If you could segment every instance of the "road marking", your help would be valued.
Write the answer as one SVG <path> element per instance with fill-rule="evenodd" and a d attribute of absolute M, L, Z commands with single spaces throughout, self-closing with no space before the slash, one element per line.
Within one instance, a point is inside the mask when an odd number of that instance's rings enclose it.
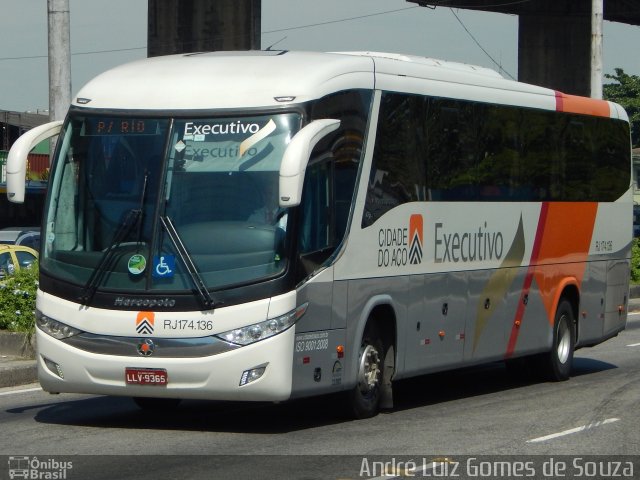
<path fill-rule="evenodd" d="M 35 388 L 30 388 L 18 390 L 4 391 L 6 392 L 0 392 L 0 396 L 5 396 L 24 393 L 32 392 L 36 391 L 40 391 L 43 389 L 40 387 L 33 387 Z"/>
<path fill-rule="evenodd" d="M 527 443 L 537 443 L 572 434 L 577 433 L 588 430 L 607 424 L 616 422 L 620 420 L 619 418 L 611 418 L 601 421 L 595 422 L 585 425 L 571 429 L 537 438 L 532 439 L 525 442 Z"/>
<path fill-rule="evenodd" d="M 628 347 L 636 347 L 640 346 L 640 343 L 634 343 L 636 344 L 630 344 L 626 346 Z"/>

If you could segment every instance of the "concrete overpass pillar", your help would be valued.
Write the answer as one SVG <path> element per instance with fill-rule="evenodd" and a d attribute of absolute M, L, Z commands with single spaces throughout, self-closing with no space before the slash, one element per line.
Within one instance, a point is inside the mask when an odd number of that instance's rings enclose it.
<path fill-rule="evenodd" d="M 221 50 L 239 50 L 260 49 L 261 34 L 261 0 L 148 0 L 148 57 L 169 54 Z"/>
<path fill-rule="evenodd" d="M 527 13 L 519 15 L 518 80 L 524 82 L 543 86 L 566 93 L 587 96 L 591 94 L 590 76 L 591 56 L 591 19 L 589 15 L 556 15 L 542 11 L 539 15 Z"/>

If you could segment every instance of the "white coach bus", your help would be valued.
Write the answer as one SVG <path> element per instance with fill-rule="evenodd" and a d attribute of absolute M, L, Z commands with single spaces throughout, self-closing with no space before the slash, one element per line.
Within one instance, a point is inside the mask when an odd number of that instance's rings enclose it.
<path fill-rule="evenodd" d="M 7 192 L 11 201 L 23 201 L 27 152 L 42 139 L 58 134 L 45 210 L 36 315 L 39 381 L 46 391 L 132 396 L 142 408 L 173 405 L 180 399 L 278 401 L 343 391 L 356 417 L 367 417 L 392 406 L 392 381 L 431 372 L 496 361 L 531 364 L 555 381 L 569 378 L 574 349 L 594 345 L 618 334 L 626 325 L 632 228 L 631 154 L 628 116 L 620 106 L 508 80 L 488 69 L 418 57 L 373 53 L 310 53 L 254 51 L 189 54 L 145 59 L 110 70 L 88 83 L 73 101 L 66 120 L 35 128 L 19 138 L 9 154 Z"/>

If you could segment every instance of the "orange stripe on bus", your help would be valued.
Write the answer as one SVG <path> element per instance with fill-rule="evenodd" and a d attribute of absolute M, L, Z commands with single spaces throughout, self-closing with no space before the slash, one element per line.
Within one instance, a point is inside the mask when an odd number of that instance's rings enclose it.
<path fill-rule="evenodd" d="M 578 96 L 570 95 L 555 91 L 556 103 L 556 110 L 562 112 L 583 114 L 606 117 L 610 117 L 611 113 L 609 104 L 607 101 Z"/>
<path fill-rule="evenodd" d="M 525 311 L 525 299 L 529 294 L 533 279 L 536 281 L 547 316 L 549 324 L 553 325 L 556 307 L 559 301 L 559 296 L 564 288 L 569 285 L 574 285 L 579 289 L 584 275 L 597 212 L 597 203 L 546 203 L 542 205 L 530 262 L 521 292 L 519 304 L 513 322 L 505 354 L 506 359 L 511 358 L 514 353 Z"/>
<path fill-rule="evenodd" d="M 586 203 L 549 203 L 540 250 L 534 276 L 548 316 L 549 323 L 553 324 L 555 313 L 555 309 L 561 285 L 566 285 L 569 278 L 579 288 L 581 284 L 591 243 L 597 210 L 597 203 L 584 202 Z"/>
<path fill-rule="evenodd" d="M 538 259 L 548 212 L 549 203 L 544 202 L 541 206 L 540 214 L 528 269 L 525 277 L 523 286 L 521 290 L 518 306 L 512 326 L 506 350 L 505 359 L 509 358 L 513 355 L 520 331 L 520 327 L 525 311 L 525 306 L 528 302 L 528 298 L 535 271 L 535 265 Z"/>

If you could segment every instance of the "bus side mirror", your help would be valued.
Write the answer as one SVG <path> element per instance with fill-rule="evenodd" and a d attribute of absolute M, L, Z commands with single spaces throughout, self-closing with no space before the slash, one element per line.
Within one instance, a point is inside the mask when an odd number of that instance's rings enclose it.
<path fill-rule="evenodd" d="M 29 152 L 39 143 L 44 140 L 59 134 L 62 126 L 62 121 L 54 121 L 34 128 L 26 132 L 17 139 L 12 146 L 7 157 L 6 170 L 7 197 L 9 201 L 16 203 L 24 203 L 25 187 L 27 162 Z"/>
<path fill-rule="evenodd" d="M 324 137 L 338 128 L 340 124 L 340 120 L 330 119 L 320 119 L 312 122 L 299 131 L 293 138 L 285 150 L 280 168 L 279 177 L 279 203 L 280 207 L 292 207 L 300 204 L 306 168 L 310 158 L 311 153 L 315 145 Z"/>

